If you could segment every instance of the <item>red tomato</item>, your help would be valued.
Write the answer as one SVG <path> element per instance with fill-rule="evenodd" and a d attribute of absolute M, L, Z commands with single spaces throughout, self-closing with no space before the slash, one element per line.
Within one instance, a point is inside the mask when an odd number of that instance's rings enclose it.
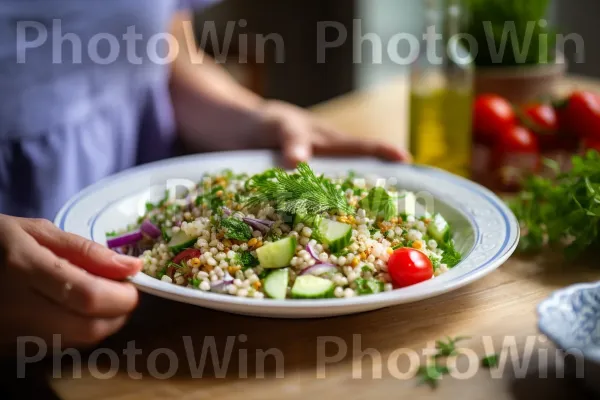
<path fill-rule="evenodd" d="M 187 261 L 193 258 L 196 258 L 201 256 L 201 251 L 197 249 L 190 248 L 182 251 L 173 258 L 172 262 L 176 264 L 180 264 L 183 261 Z"/>
<path fill-rule="evenodd" d="M 528 129 L 521 126 L 515 126 L 508 129 L 503 133 L 494 147 L 492 158 L 492 166 L 499 181 L 499 190 L 517 190 L 523 178 L 530 173 L 538 170 L 540 165 L 540 157 L 537 136 Z"/>
<path fill-rule="evenodd" d="M 540 151 L 547 151 L 564 150 L 573 151 L 577 149 L 578 141 L 573 139 L 573 137 L 559 131 L 559 121 L 556 109 L 548 104 L 535 104 L 529 106 L 524 109 L 521 117 L 522 123 L 538 135 L 537 136 Z"/>
<path fill-rule="evenodd" d="M 516 115 L 511 104 L 505 99 L 499 96 L 493 95 L 482 95 L 476 98 L 474 106 L 474 124 L 473 128 L 475 139 L 479 142 L 485 144 L 492 145 L 500 135 L 508 129 L 516 125 L 517 121 Z"/>
<path fill-rule="evenodd" d="M 558 120 L 556 111 L 550 104 L 536 104 L 526 107 L 523 111 L 524 124 L 537 133 L 556 133 L 558 130 Z"/>
<path fill-rule="evenodd" d="M 587 138 L 600 139 L 600 95 L 591 92 L 581 91 L 573 93 L 567 100 L 564 105 L 558 107 L 560 130 L 565 134 L 577 135 L 581 138 Z"/>
<path fill-rule="evenodd" d="M 388 263 L 388 271 L 394 284 L 399 287 L 405 287 L 425 281 L 432 278 L 434 272 L 432 264 L 430 260 L 425 254 L 418 250 L 410 248 L 401 248 L 396 250 L 390 257 Z"/>
<path fill-rule="evenodd" d="M 517 125 L 509 128 L 503 131 L 494 149 L 494 153 L 500 154 L 515 153 L 526 153 L 530 154 L 532 153 L 537 154 L 539 150 L 537 137 L 528 129 L 522 126 Z"/>

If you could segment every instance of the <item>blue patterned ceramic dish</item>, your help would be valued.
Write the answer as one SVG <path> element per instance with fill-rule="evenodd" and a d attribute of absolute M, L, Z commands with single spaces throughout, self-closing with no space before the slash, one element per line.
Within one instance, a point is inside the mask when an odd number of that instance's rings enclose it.
<path fill-rule="evenodd" d="M 538 313 L 539 319 L 538 326 L 541 332 L 554 342 L 558 348 L 573 354 L 583 354 L 585 360 L 584 367 L 584 377 L 587 385 L 600 394 L 600 383 L 597 378 L 597 374 L 600 369 L 600 282 L 586 284 L 578 284 L 561 289 L 555 292 L 538 306 Z"/>

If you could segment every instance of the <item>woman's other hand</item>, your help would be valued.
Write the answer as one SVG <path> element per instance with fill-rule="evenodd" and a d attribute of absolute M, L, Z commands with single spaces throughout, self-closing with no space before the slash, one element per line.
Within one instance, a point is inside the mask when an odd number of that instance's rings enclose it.
<path fill-rule="evenodd" d="M 0 309 L 0 345 L 13 345 L 19 336 L 36 336 L 46 341 L 51 346 L 53 334 L 60 334 L 62 345 L 84 346 L 96 343 L 120 329 L 137 304 L 138 294 L 132 284 L 120 281 L 137 273 L 141 268 L 141 260 L 118 254 L 98 244 L 72 234 L 63 232 L 47 220 L 25 219 L 0 215 L 0 301 L 3 305 Z"/>

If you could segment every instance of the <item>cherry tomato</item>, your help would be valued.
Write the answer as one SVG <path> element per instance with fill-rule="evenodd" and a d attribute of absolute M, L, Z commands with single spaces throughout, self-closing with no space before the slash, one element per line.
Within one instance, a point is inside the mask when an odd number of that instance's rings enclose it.
<path fill-rule="evenodd" d="M 561 132 L 565 134 L 575 135 L 583 139 L 584 138 L 600 139 L 600 95 L 591 92 L 581 91 L 576 91 L 568 98 L 564 104 L 558 106 L 559 124 Z"/>
<path fill-rule="evenodd" d="M 573 136 L 565 134 L 559 130 L 559 122 L 557 112 L 554 107 L 548 104 L 533 104 L 523 109 L 521 117 L 523 124 L 534 132 L 537 136 L 539 147 L 541 152 L 548 151 L 565 150 L 572 151 L 576 150 L 578 146 L 578 141 L 573 139 Z"/>
<path fill-rule="evenodd" d="M 540 165 L 540 157 L 537 136 L 528 129 L 521 126 L 514 126 L 503 132 L 493 149 L 492 161 L 492 165 L 494 172 L 498 180 L 498 189 L 507 191 L 518 190 L 522 179 L 527 175 L 538 170 Z"/>
<path fill-rule="evenodd" d="M 524 108 L 523 115 L 524 124 L 537 133 L 556 133 L 558 130 L 558 120 L 556 111 L 550 104 L 534 104 Z"/>
<path fill-rule="evenodd" d="M 182 251 L 173 258 L 172 262 L 176 264 L 180 264 L 183 261 L 187 261 L 193 258 L 196 258 L 201 256 L 201 251 L 197 249 L 190 248 Z"/>
<path fill-rule="evenodd" d="M 494 153 L 502 154 L 513 153 L 520 153 L 537 154 L 539 150 L 537 136 L 528 129 L 522 126 L 519 125 L 510 127 L 501 133 L 501 135 L 494 148 Z"/>
<path fill-rule="evenodd" d="M 473 128 L 474 132 L 475 140 L 481 143 L 489 145 L 494 144 L 499 136 L 508 129 L 516 125 L 517 118 L 512 106 L 507 100 L 499 96 L 493 95 L 481 95 L 476 100 L 474 106 L 474 124 Z"/>
<path fill-rule="evenodd" d="M 434 272 L 432 263 L 428 257 L 422 252 L 418 250 L 410 248 L 401 248 L 396 250 L 390 257 L 388 263 L 388 271 L 394 284 L 399 287 L 405 287 L 425 281 L 432 278 Z"/>

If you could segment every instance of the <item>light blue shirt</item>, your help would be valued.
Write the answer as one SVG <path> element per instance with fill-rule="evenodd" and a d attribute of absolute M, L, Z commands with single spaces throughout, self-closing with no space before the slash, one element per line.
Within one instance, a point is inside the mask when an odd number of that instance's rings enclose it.
<path fill-rule="evenodd" d="M 192 6 L 190 0 L 12 0 L 0 2 L 0 213 L 19 216 L 52 218 L 69 198 L 85 187 L 107 176 L 138 164 L 168 157 L 173 149 L 175 128 L 168 87 L 169 67 L 164 60 L 167 42 L 155 35 L 168 32 L 172 16 L 179 8 Z M 126 41 L 123 36 L 129 32 L 141 39 Z"/>

